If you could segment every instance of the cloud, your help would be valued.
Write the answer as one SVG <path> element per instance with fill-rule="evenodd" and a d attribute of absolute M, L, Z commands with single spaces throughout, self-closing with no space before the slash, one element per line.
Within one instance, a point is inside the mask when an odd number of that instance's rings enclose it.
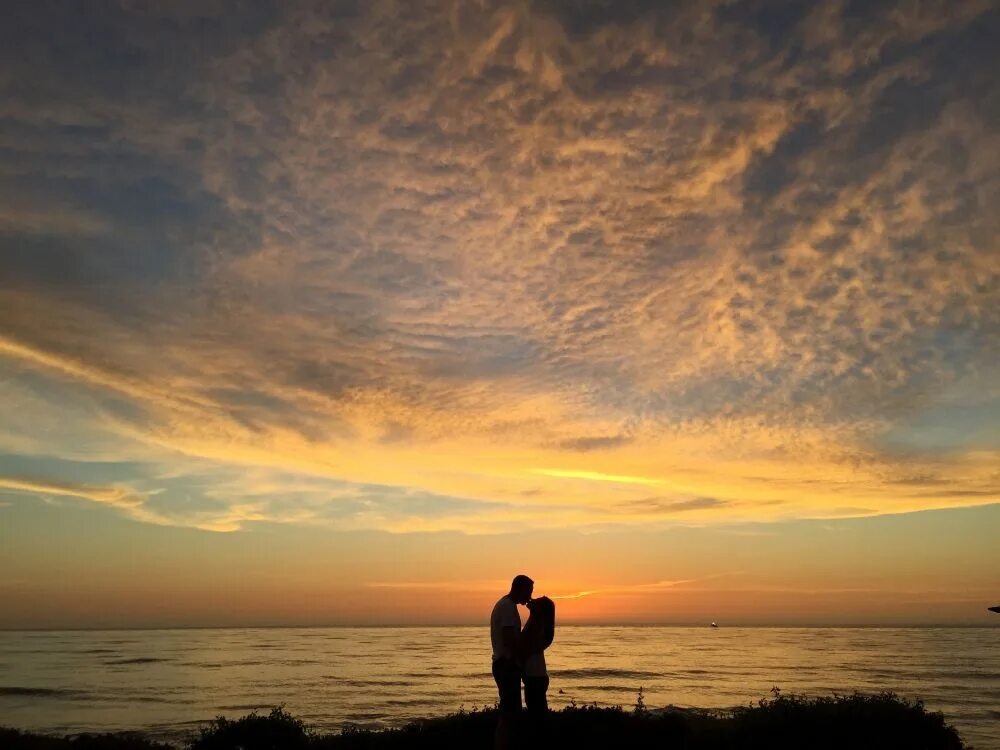
<path fill-rule="evenodd" d="M 632 438 L 626 435 L 610 435 L 608 436 L 590 436 L 574 438 L 565 440 L 560 443 L 560 447 L 567 450 L 585 452 L 587 451 L 611 449 L 630 442 Z"/>
<path fill-rule="evenodd" d="M 365 588 L 381 588 L 407 590 L 457 591 L 463 592 L 474 591 L 489 591 L 493 592 L 502 591 L 509 585 L 509 581 L 495 580 L 471 580 L 469 581 L 378 581 L 365 583 Z"/>
<path fill-rule="evenodd" d="M 678 588 L 692 589 L 691 584 L 698 584 L 718 579 L 741 575 L 737 572 L 723 572 L 690 579 L 663 580 L 636 584 L 612 584 L 603 586 L 597 589 L 555 594 L 550 597 L 555 600 L 578 599 L 599 596 L 621 596 L 651 594 L 668 591 Z M 425 591 L 470 592 L 502 592 L 510 585 L 508 580 L 445 580 L 441 581 L 381 581 L 365 583 L 366 588 Z"/>
<path fill-rule="evenodd" d="M 115 487 L 98 487 L 41 481 L 23 478 L 1 476 L 0 481 L 0 488 L 21 492 L 40 494 L 76 497 L 111 506 L 124 509 L 135 509 L 143 504 L 143 499 L 127 488 Z"/>
<path fill-rule="evenodd" d="M 258 521 L 290 521 L 290 518 L 279 518 L 265 513 L 263 504 L 239 500 L 226 504 L 224 508 L 190 510 L 169 505 L 161 511 L 157 506 L 156 497 L 162 490 L 142 493 L 126 486 L 102 486 L 0 475 L 0 490 L 5 490 L 48 497 L 66 497 L 75 498 L 110 507 L 135 521 L 167 526 L 188 527 L 205 531 L 220 532 L 237 531 L 248 522 Z"/>
<path fill-rule="evenodd" d="M 753 3 L 549 2 L 517 3 L 262 5 L 237 11 L 122 7 L 97 15 L 86 8 L 20 10 L 6 26 L 0 196 L 15 196 L 0 216 L 1 315 L 0 366 L 32 416 L 0 444 L 14 452 L 77 456 L 83 443 L 164 471 L 186 471 L 197 491 L 190 507 L 170 493 L 149 503 L 178 523 L 232 530 L 253 522 L 335 523 L 400 531 L 664 523 L 675 511 L 690 523 L 824 516 L 849 507 L 884 513 L 987 502 L 997 488 L 995 443 L 983 429 L 971 443 L 961 426 L 997 404 L 995 343 L 1000 327 L 996 249 L 997 141 L 985 2 L 781 8 L 766 13 Z M 267 475 L 322 484 L 281 504 L 258 493 Z M 56 424 L 72 401 L 72 429 L 90 439 L 65 441 L 29 424 Z M 914 493 L 899 481 L 927 474 L 941 481 L 941 493 Z M 915 439 L 929 423 L 937 442 Z"/>
<path fill-rule="evenodd" d="M 630 485 L 652 485 L 659 484 L 660 480 L 648 477 L 624 475 L 620 474 L 609 474 L 601 472 L 564 469 L 535 469 L 534 473 L 539 475 L 562 479 L 578 480 Z"/>
<path fill-rule="evenodd" d="M 726 501 L 708 497 L 701 497 L 681 500 L 657 497 L 651 497 L 639 500 L 635 500 L 624 503 L 619 507 L 626 512 L 657 513 L 668 514 L 685 511 L 721 508 L 730 504 Z"/>
<path fill-rule="evenodd" d="M 742 575 L 738 572 L 722 572 L 691 579 L 663 580 L 646 583 L 613 585 L 591 590 L 580 591 L 569 594 L 554 595 L 552 599 L 576 599 L 597 596 L 621 596 L 651 594 L 673 590 L 679 588 L 691 590 L 691 584 L 698 584 L 717 579 Z"/>

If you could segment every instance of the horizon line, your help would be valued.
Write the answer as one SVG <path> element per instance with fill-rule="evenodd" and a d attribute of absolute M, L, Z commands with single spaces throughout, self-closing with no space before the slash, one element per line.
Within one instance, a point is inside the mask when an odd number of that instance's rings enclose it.
<path fill-rule="evenodd" d="M 458 628 L 488 628 L 488 623 L 472 622 L 439 623 L 416 623 L 352 624 L 348 623 L 295 625 L 291 624 L 231 625 L 172 625 L 116 626 L 40 627 L 0 627 L 0 633 L 81 632 L 189 630 L 255 630 L 378 629 Z M 559 627 L 598 627 L 605 628 L 618 627 L 708 629 L 857 629 L 985 629 L 1000 628 L 1000 622 L 995 624 L 977 623 L 862 623 L 813 624 L 803 623 L 746 623 L 736 622 L 719 624 L 715 627 L 708 623 L 676 622 L 621 622 L 603 621 L 597 622 L 572 621 L 560 623 Z"/>

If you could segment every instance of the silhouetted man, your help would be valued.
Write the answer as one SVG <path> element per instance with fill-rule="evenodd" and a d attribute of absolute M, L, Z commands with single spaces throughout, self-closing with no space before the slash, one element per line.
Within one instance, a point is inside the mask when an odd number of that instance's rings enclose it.
<path fill-rule="evenodd" d="M 491 617 L 492 672 L 498 688 L 500 716 L 494 745 L 499 748 L 508 748 L 511 728 L 521 710 L 521 675 L 515 659 L 517 640 L 521 630 L 521 619 L 516 605 L 528 603 L 533 591 L 533 581 L 525 575 L 518 575 L 513 579 L 510 591 L 497 602 L 493 609 Z"/>

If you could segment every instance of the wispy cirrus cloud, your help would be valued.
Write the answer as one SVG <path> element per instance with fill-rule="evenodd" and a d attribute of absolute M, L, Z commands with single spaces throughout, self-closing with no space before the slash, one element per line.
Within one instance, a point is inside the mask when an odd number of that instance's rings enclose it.
<path fill-rule="evenodd" d="M 18 195 L 0 215 L 2 356 L 7 397 L 33 410 L 38 425 L 59 421 L 66 400 L 80 403 L 71 428 L 102 445 L 102 458 L 141 459 L 149 473 L 186 472 L 199 501 L 170 510 L 166 492 L 157 511 L 182 523 L 232 530 L 255 522 L 325 523 L 400 531 L 608 525 L 865 515 L 998 501 L 997 437 L 986 429 L 966 430 L 968 411 L 995 411 L 1000 304 L 995 213 L 1000 165 L 988 32 L 997 22 L 989 2 L 802 6 L 788 3 L 766 13 L 752 3 L 549 3 L 262 4 L 235 14 L 217 7 L 93 10 L 38 7 L 14 11 L 6 33 L 0 195 Z M 11 454 L 80 456 L 26 420 L 0 438 Z M 917 472 L 935 476 L 935 486 L 917 490 L 903 482 Z"/>
<path fill-rule="evenodd" d="M 143 499 L 127 488 L 119 487 L 98 487 L 65 483 L 57 483 L 17 477 L 0 477 L 0 488 L 13 491 L 75 497 L 130 510 L 137 508 L 143 504 Z"/>
<path fill-rule="evenodd" d="M 239 530 L 242 524 L 255 521 L 281 521 L 264 513 L 261 504 L 242 502 L 229 502 L 224 510 L 208 510 L 200 509 L 193 512 L 169 507 L 164 511 L 158 510 L 147 495 L 125 486 L 99 486 L 20 477 L 0 476 L 0 491 L 31 494 L 45 498 L 61 497 L 78 499 L 113 508 L 128 518 L 139 522 L 165 526 L 187 527 L 214 532 L 227 532 Z"/>
<path fill-rule="evenodd" d="M 598 596 L 613 596 L 651 594 L 668 591 L 680 587 L 690 589 L 692 584 L 703 584 L 708 581 L 742 575 L 738 572 L 723 572 L 690 579 L 664 580 L 642 583 L 615 583 L 602 586 L 598 589 L 579 591 L 571 593 L 554 593 L 549 596 L 555 600 L 570 600 Z M 507 589 L 511 583 L 507 580 L 443 580 L 439 581 L 381 581 L 365 583 L 366 588 L 406 591 L 425 591 L 497 594 Z M 554 585 L 550 580 L 548 587 Z M 560 590 L 557 583 L 555 590 Z"/>
<path fill-rule="evenodd" d="M 579 599 L 597 596 L 622 596 L 652 594 L 663 592 L 668 592 L 675 589 L 697 590 L 697 586 L 692 587 L 692 584 L 703 586 L 709 581 L 740 576 L 741 572 L 721 572 L 697 578 L 655 581 L 646 583 L 620 584 L 615 584 L 591 590 L 578 591 L 574 593 L 553 595 L 552 599 Z"/>

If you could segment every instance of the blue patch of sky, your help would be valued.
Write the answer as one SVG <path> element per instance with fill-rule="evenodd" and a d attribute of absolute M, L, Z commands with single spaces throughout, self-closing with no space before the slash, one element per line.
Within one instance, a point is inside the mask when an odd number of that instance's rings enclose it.
<path fill-rule="evenodd" d="M 118 482 L 127 482 L 132 479 L 148 477 L 152 468 L 146 463 L 130 461 L 85 461 L 71 460 L 49 456 L 27 456 L 19 454 L 0 453 L 0 475 L 63 483 L 105 486 Z"/>
<path fill-rule="evenodd" d="M 939 451 L 944 452 L 971 450 L 1000 450 L 1000 400 L 984 403 L 955 403 L 939 404 L 916 413 L 900 421 L 879 439 L 886 448 L 929 452 Z"/>

